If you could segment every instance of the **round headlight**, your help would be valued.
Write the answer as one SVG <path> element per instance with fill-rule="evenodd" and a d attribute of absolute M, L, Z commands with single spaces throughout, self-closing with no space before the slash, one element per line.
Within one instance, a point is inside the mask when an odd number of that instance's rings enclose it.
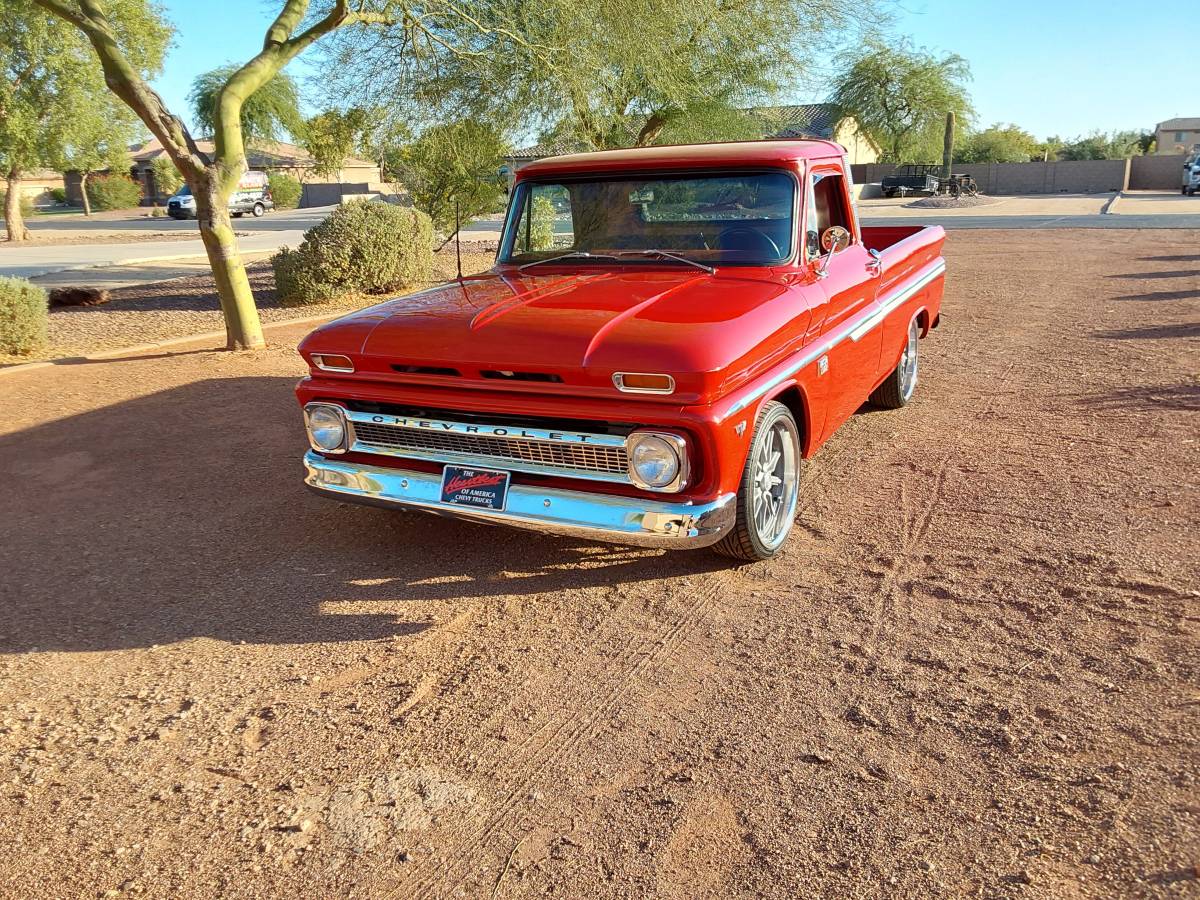
<path fill-rule="evenodd" d="M 679 476 L 682 464 L 679 452 L 671 441 L 664 437 L 656 435 L 635 435 L 629 459 L 630 471 L 633 478 L 640 486 L 652 488 L 662 488 L 671 484 Z"/>
<path fill-rule="evenodd" d="M 314 448 L 320 451 L 331 452 L 343 449 L 346 433 L 345 420 L 340 411 L 333 406 L 315 405 L 306 410 L 309 437 Z"/>

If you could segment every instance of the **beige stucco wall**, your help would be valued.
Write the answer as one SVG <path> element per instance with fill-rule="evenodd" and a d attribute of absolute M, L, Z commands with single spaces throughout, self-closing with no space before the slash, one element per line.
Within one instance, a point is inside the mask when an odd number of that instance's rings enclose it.
<path fill-rule="evenodd" d="M 832 138 L 846 148 L 849 162 L 853 164 L 867 164 L 876 162 L 879 157 L 879 151 L 861 132 L 853 120 L 847 119 L 840 122 Z"/>
<path fill-rule="evenodd" d="M 1159 129 L 1156 133 L 1156 155 L 1171 155 L 1186 154 L 1192 149 L 1193 145 L 1200 144 L 1200 131 L 1192 130 L 1177 131 L 1173 129 Z M 1180 134 L 1184 135 L 1182 141 L 1176 139 Z"/>

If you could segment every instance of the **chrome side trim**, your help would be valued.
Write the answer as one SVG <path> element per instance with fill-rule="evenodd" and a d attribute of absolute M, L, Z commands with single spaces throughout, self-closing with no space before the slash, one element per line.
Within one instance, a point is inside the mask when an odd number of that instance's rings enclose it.
<path fill-rule="evenodd" d="M 327 459 L 312 451 L 305 454 L 305 484 L 315 491 L 342 500 L 394 508 L 408 508 L 486 523 L 509 525 L 587 539 L 657 548 L 699 548 L 718 542 L 734 524 L 736 513 L 735 494 L 726 494 L 706 503 L 648 501 L 638 498 L 586 493 L 514 484 L 509 487 L 505 511 L 495 511 L 456 506 L 441 502 L 441 474 L 385 468 Z"/>
<path fill-rule="evenodd" d="M 848 335 L 852 341 L 858 341 L 885 320 L 887 316 L 945 271 L 945 263 L 940 261 L 915 278 L 915 280 L 888 295 L 879 301 L 880 307 L 871 314 Z"/>
<path fill-rule="evenodd" d="M 736 414 L 773 389 L 784 383 L 817 359 L 848 339 L 859 340 L 914 294 L 945 271 L 945 263 L 940 259 L 912 282 L 890 293 L 881 302 L 882 308 L 869 311 L 860 321 L 846 323 L 831 334 L 824 336 L 800 351 L 802 355 L 793 363 L 754 390 L 744 396 L 726 413 L 726 417 Z"/>

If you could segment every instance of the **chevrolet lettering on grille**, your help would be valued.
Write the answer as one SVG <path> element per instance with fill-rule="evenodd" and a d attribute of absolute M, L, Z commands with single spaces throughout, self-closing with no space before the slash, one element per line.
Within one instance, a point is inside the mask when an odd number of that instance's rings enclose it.
<path fill-rule="evenodd" d="M 594 441 L 595 435 L 565 432 L 534 430 L 525 428 L 459 423 L 392 416 L 372 415 L 369 421 L 379 424 L 385 424 L 405 428 L 412 428 L 496 437 L 524 438 L 538 440 L 566 441 L 580 443 L 588 443 Z"/>

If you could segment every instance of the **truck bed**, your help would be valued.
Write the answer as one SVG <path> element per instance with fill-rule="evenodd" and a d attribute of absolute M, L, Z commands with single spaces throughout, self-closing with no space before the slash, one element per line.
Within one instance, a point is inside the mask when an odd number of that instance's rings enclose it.
<path fill-rule="evenodd" d="M 940 226 L 902 225 L 890 226 L 861 227 L 864 244 L 868 249 L 878 252 L 881 265 L 881 279 L 880 290 L 885 291 L 911 274 L 916 272 L 940 257 L 945 237 L 944 229 Z"/>

